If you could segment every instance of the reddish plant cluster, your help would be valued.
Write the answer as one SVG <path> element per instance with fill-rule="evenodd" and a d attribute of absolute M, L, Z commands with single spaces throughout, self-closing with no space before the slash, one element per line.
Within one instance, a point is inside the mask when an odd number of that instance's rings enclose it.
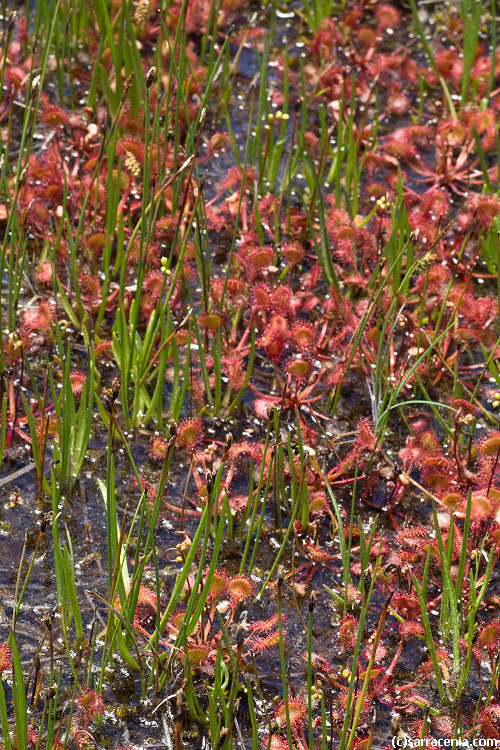
<path fill-rule="evenodd" d="M 300 70 L 267 42 L 265 28 L 246 28 L 231 40 L 272 57 L 268 112 L 254 125 L 263 152 L 231 167 L 232 134 L 220 131 L 219 111 L 227 98 L 205 67 L 243 8 L 233 0 L 214 3 L 172 1 L 164 19 L 151 1 L 139 0 L 132 11 L 134 63 L 140 60 L 148 107 L 139 107 L 137 91 L 116 72 L 111 49 L 103 54 L 99 70 L 116 101 L 69 113 L 42 91 L 36 127 L 46 136 L 44 146 L 24 162 L 17 180 L 5 176 L 11 195 L 0 207 L 0 222 L 15 217 L 25 254 L 6 241 L 5 261 L 29 281 L 31 302 L 10 310 L 2 348 L 7 366 L 21 371 L 43 349 L 54 351 L 78 329 L 97 363 L 97 383 L 110 362 L 121 369 L 147 351 L 147 368 L 140 377 L 135 363 L 126 374 L 151 415 L 152 372 L 170 344 L 155 396 L 182 372 L 188 395 L 178 408 L 186 415 L 168 440 L 158 432 L 150 439 L 150 457 L 165 466 L 174 445 L 193 476 L 181 506 L 162 498 L 164 507 L 182 518 L 174 563 L 185 564 L 192 544 L 183 519 L 201 517 L 221 470 L 213 518 L 228 505 L 227 523 L 242 522 L 235 538 L 245 539 L 251 510 L 265 543 L 276 533 L 292 487 L 301 504 L 288 529 L 301 560 L 285 578 L 293 578 L 295 597 L 305 594 L 316 573 L 339 572 L 348 548 L 351 578 L 337 598 L 346 605 L 333 639 L 342 665 L 314 655 L 314 667 L 329 687 L 331 731 L 342 727 L 348 707 L 368 727 L 370 710 L 378 703 L 414 714 L 427 699 L 414 691 L 429 685 L 437 668 L 449 685 L 452 662 L 448 648 L 436 641 L 434 658 L 422 653 L 412 681 L 400 684 L 404 650 L 417 649 L 428 635 L 415 584 L 429 570 L 427 616 L 443 604 L 441 541 L 409 510 L 410 522 L 399 518 L 413 487 L 432 499 L 454 587 L 463 576 L 461 595 L 469 607 L 476 593 L 471 574 L 482 570 L 484 551 L 500 559 L 500 431 L 475 441 L 469 431 L 479 412 L 471 403 L 485 394 L 477 385 L 478 365 L 498 376 L 496 342 L 497 296 L 482 291 L 497 273 L 496 233 L 500 224 L 496 121 L 499 108 L 500 52 L 492 56 L 480 39 L 468 72 L 464 68 L 467 28 L 448 5 L 430 65 L 399 41 L 398 29 L 411 22 L 391 3 L 347 1 L 334 18 L 317 19 Z M 191 624 L 182 599 L 166 626 L 165 637 L 188 669 L 211 676 L 220 653 L 228 666 L 232 660 L 218 620 L 234 630 L 236 612 L 255 595 L 252 578 L 218 569 L 212 574 L 202 618 Z M 32 75 L 39 60 L 23 57 L 27 28 L 21 23 L 16 38 L 7 34 L 0 125 L 7 144 L 17 96 L 33 107 Z M 19 417 L 19 393 L 27 378 L 2 373 L 2 400 L 7 414 L 6 449 L 13 435 L 35 443 L 58 431 L 49 405 Z M 480 688 L 488 694 L 483 665 L 497 669 L 500 628 L 484 602 L 473 648 L 460 641 L 461 657 L 476 660 Z M 306 703 L 297 695 L 276 706 L 266 748 L 288 747 L 287 721 L 296 747 L 305 748 Z M 368 553 L 362 524 L 348 524 L 343 487 L 356 487 L 356 497 L 385 509 L 394 529 L 374 532 Z M 249 664 L 280 644 L 279 616 L 245 624 L 240 657 Z M 361 608 L 371 583 L 376 596 L 391 599 L 378 630 L 368 624 L 354 664 Z M 382 449 L 384 426 L 398 400 L 410 433 L 405 446 L 388 457 Z M 141 584 L 132 625 L 147 639 L 158 622 L 160 602 Z M 101 695 L 82 690 L 75 743 L 82 746 L 89 723 L 104 712 Z M 425 400 L 441 416 L 435 397 L 453 392 L 464 398 L 446 398 L 451 420 L 436 416 L 446 440 L 425 413 L 407 417 L 405 399 Z M 251 424 L 252 432 L 219 443 L 207 422 L 212 414 Z M 499 737 L 498 685 L 493 701 L 476 713 L 484 737 Z M 223 168 L 211 193 L 196 176 L 201 165 L 222 155 Z M 201 111 L 208 79 L 217 98 L 211 130 Z M 87 390 L 86 373 L 72 368 L 68 379 L 75 399 Z M 110 3 L 109 34 L 119 33 L 125 8 Z M 289 136 L 290 160 L 280 173 L 274 156 Z M 263 497 L 276 499 L 276 530 L 270 532 Z M 359 690 L 350 706 L 349 679 L 361 685 L 371 670 L 362 706 Z M 181 80 L 173 74 L 182 52 L 173 43 L 179 29 L 185 34 Z M 434 731 L 453 735 L 449 715 L 432 718 Z M 82 90 L 95 87 L 75 61 L 72 76 Z M 0 643 L 0 673 L 12 667 L 10 650 Z M 148 505 L 156 503 L 157 485 L 142 480 Z M 144 130 L 164 119 L 147 148 Z M 198 575 L 190 570 L 184 593 L 191 595 Z M 112 186 L 117 219 L 109 221 Z M 206 569 L 199 582 L 201 596 L 211 572 Z M 277 109 L 297 101 L 295 115 Z M 424 726 L 415 718 L 412 731 L 422 734 Z M 312 112 L 321 114 L 321 139 Z M 23 428 L 37 422 L 30 439 Z M 322 694 L 315 684 L 315 712 Z M 295 419 L 297 446 L 289 434 Z M 90 28 L 90 46 L 100 42 Z M 465 725 L 471 706 L 463 704 Z M 339 496 L 333 502 L 327 481 Z M 318 710 L 312 729 L 321 727 Z M 328 196 L 316 194 L 326 183 Z"/>
<path fill-rule="evenodd" d="M 202 628 L 197 626 L 187 640 L 187 649 L 180 649 L 177 656 L 206 674 L 213 674 L 215 662 L 221 649 L 225 660 L 230 662 L 223 633 L 218 626 L 217 612 L 224 617 L 224 630 L 229 631 L 234 623 L 234 619 L 238 608 L 250 599 L 254 592 L 254 585 L 247 577 L 240 575 L 230 577 L 220 570 L 216 570 L 212 575 L 208 594 L 207 617 Z M 247 622 L 245 613 L 243 613 L 243 619 L 238 626 L 238 632 L 242 631 L 243 636 L 239 650 L 239 656 L 242 660 L 260 657 L 279 645 L 279 636 L 277 616 L 273 616 L 265 621 Z M 167 631 L 171 640 L 175 641 L 184 622 L 184 611 L 178 607 L 167 625 Z M 185 587 L 187 593 L 190 593 L 195 580 L 195 575 L 189 577 Z M 282 630 L 283 638 L 286 639 L 286 631 Z"/>

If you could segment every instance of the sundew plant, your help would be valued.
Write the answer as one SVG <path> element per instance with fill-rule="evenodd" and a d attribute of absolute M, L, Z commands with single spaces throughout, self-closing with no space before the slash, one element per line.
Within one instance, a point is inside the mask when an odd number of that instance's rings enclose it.
<path fill-rule="evenodd" d="M 0 534 L 0 750 L 136 750 L 140 748 L 244 750 L 383 750 L 398 746 L 470 745 L 500 741 L 500 333 L 499 325 L 500 141 L 500 69 L 496 3 L 479 1 L 277 0 L 43 0 L 13 4 L 0 0 Z"/>

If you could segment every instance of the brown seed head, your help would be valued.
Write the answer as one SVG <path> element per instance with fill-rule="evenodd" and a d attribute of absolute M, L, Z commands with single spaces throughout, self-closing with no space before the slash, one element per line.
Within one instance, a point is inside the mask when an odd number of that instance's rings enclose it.
<path fill-rule="evenodd" d="M 150 89 L 156 78 L 157 72 L 157 68 L 153 65 L 148 71 L 146 78 L 146 83 L 147 89 Z"/>

